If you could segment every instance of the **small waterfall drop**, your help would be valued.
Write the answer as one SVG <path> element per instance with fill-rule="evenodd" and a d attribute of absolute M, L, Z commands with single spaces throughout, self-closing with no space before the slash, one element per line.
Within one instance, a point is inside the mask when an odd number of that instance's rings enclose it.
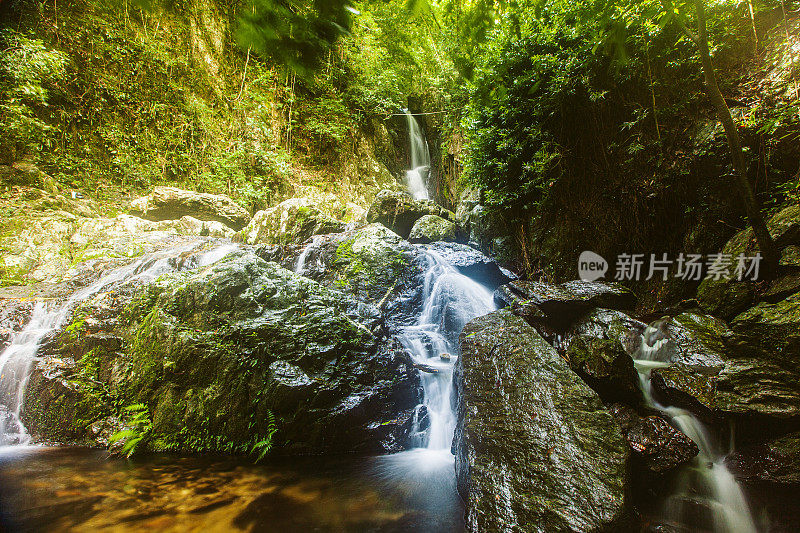
<path fill-rule="evenodd" d="M 428 421 L 427 428 L 422 427 L 418 419 L 414 439 L 416 446 L 429 450 L 444 451 L 449 455 L 455 427 L 455 417 L 451 403 L 453 365 L 458 356 L 458 336 L 466 323 L 475 318 L 496 310 L 491 291 L 458 271 L 437 253 L 426 250 L 427 269 L 424 275 L 423 288 L 424 305 L 415 325 L 404 327 L 397 336 L 403 346 L 410 354 L 415 364 L 419 365 L 424 395 L 422 404 L 418 407 L 417 412 L 425 411 Z"/>
<path fill-rule="evenodd" d="M 669 366 L 670 343 L 674 341 L 663 336 L 657 328 L 648 326 L 642 335 L 636 365 L 647 404 L 664 413 L 673 424 L 697 444 L 699 453 L 689 466 L 684 467 L 680 473 L 676 491 L 668 498 L 665 508 L 665 516 L 669 521 L 682 522 L 687 512 L 686 502 L 701 501 L 713 512 L 713 530 L 718 533 L 754 533 L 758 531 L 741 487 L 724 463 L 725 452 L 706 426 L 693 414 L 681 408 L 661 405 L 653 397 L 650 375 L 654 368 Z"/>
<path fill-rule="evenodd" d="M 427 178 L 430 168 L 430 155 L 426 139 L 421 127 L 413 115 L 407 109 L 405 112 L 409 133 L 411 160 L 411 169 L 406 171 L 406 185 L 414 198 L 418 200 L 425 199 L 429 199 L 429 195 L 427 185 Z"/>
<path fill-rule="evenodd" d="M 49 306 L 42 302 L 36 302 L 29 322 L 23 329 L 12 336 L 7 347 L 0 354 L 0 446 L 29 445 L 32 440 L 22 420 L 25 392 L 32 368 L 42 343 L 62 327 L 78 303 L 102 291 L 110 289 L 120 283 L 147 283 L 168 272 L 205 267 L 218 261 L 238 247 L 232 244 L 223 244 L 205 252 L 195 252 L 202 243 L 192 243 L 147 255 L 130 264 L 113 270 L 95 282 L 77 291 L 63 305 Z"/>

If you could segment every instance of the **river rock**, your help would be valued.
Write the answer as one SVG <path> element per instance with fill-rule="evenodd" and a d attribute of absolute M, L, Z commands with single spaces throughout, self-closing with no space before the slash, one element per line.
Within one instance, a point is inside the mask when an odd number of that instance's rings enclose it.
<path fill-rule="evenodd" d="M 241 233 L 243 241 L 249 244 L 265 243 L 270 244 L 278 244 L 301 243 L 315 235 L 340 232 L 344 230 L 344 224 L 324 214 L 308 200 L 303 198 L 292 198 L 266 210 L 259 211 Z"/>
<path fill-rule="evenodd" d="M 622 312 L 610 309 L 596 308 L 582 316 L 564 333 L 560 347 L 567 347 L 574 336 L 586 335 L 601 339 L 614 339 L 618 341 L 632 358 L 639 358 L 642 344 L 642 335 L 647 328 L 647 324 L 634 319 Z"/>
<path fill-rule="evenodd" d="M 374 202 L 368 210 L 366 217 L 369 223 L 381 223 L 403 237 L 407 238 L 417 220 L 426 215 L 435 215 L 455 223 L 455 214 L 428 200 L 414 200 L 408 192 L 384 190 L 377 194 Z"/>
<path fill-rule="evenodd" d="M 455 224 L 436 215 L 424 215 L 417 220 L 411 230 L 409 236 L 409 241 L 416 243 L 427 243 L 441 241 L 452 242 L 458 240 L 458 231 Z"/>
<path fill-rule="evenodd" d="M 136 199 L 131 204 L 132 213 L 146 219 L 155 221 L 179 219 L 184 216 L 191 216 L 200 220 L 212 220 L 220 222 L 236 230 L 240 230 L 246 226 L 250 220 L 250 216 L 245 209 L 226 196 L 184 190 L 172 187 L 157 186 L 150 195 Z"/>
<path fill-rule="evenodd" d="M 584 335 L 573 337 L 567 349 L 566 354 L 570 367 L 591 387 L 606 401 L 620 401 L 633 404 L 640 403 L 643 399 L 639 383 L 639 377 L 631 357 L 625 350 L 621 342 L 616 339 L 605 339 Z"/>
<path fill-rule="evenodd" d="M 341 233 L 322 236 L 312 243 L 305 258 L 306 267 L 303 274 L 323 284 L 346 292 L 358 300 L 377 305 L 388 315 L 415 313 L 415 307 L 422 304 L 418 301 L 419 289 L 416 279 L 423 271 L 420 250 L 381 224 L 376 223 Z"/>
<path fill-rule="evenodd" d="M 757 482 L 764 482 L 772 484 L 800 486 L 800 432 L 796 432 L 761 444 L 746 447 L 733 452 L 726 457 L 725 462 L 731 472 L 738 480 L 750 483 Z"/>
<path fill-rule="evenodd" d="M 276 445 L 282 452 L 377 452 L 401 450 L 417 398 L 418 376 L 402 350 L 394 350 L 381 327 L 380 312 L 334 288 L 329 288 L 263 260 L 247 250 L 240 250 L 205 268 L 163 275 L 155 282 L 133 291 L 133 298 L 124 299 L 108 317 L 94 309 L 101 305 L 92 299 L 67 329 L 76 334 L 64 344 L 78 364 L 70 380 L 81 385 L 81 414 L 72 425 L 87 427 L 110 416 L 126 417 L 121 407 L 139 403 L 147 405 L 153 421 L 149 449 L 190 451 L 246 451 L 267 434 L 267 410 L 276 416 Z M 35 409 L 35 403 L 26 401 L 32 407 L 25 417 L 45 436 L 58 429 L 47 425 L 44 411 Z M 120 344 L 93 341 L 89 333 L 96 329 L 118 336 Z M 83 316 L 101 321 L 94 327 Z"/>
<path fill-rule="evenodd" d="M 499 288 L 495 294 L 495 299 L 503 304 L 511 305 L 515 302 L 524 301 L 534 305 L 549 316 L 554 324 L 564 330 L 579 316 L 592 308 L 627 309 L 635 306 L 635 295 L 621 284 L 597 281 L 591 282 L 576 280 L 557 285 L 534 281 L 513 281 Z"/>
<path fill-rule="evenodd" d="M 466 504 L 466 526 L 469 531 L 595 531 L 621 529 L 625 511 L 628 447 L 619 427 L 598 396 L 570 370 L 566 362 L 532 327 L 506 309 L 475 319 L 464 328 L 460 338 L 462 356 L 457 361 L 454 375 L 458 420 L 453 447 L 459 491 Z"/>
<path fill-rule="evenodd" d="M 687 463 L 699 453 L 697 445 L 687 436 L 673 427 L 663 418 L 656 416 L 641 416 L 633 409 L 623 404 L 613 404 L 608 408 L 617 420 L 628 443 L 633 453 L 644 465 L 649 471 L 660 474 L 672 470 L 679 466 Z"/>

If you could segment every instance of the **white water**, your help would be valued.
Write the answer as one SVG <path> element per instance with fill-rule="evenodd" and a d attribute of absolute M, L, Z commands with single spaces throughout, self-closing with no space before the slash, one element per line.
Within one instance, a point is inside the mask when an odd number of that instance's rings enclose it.
<path fill-rule="evenodd" d="M 419 371 L 424 392 L 422 404 L 417 409 L 418 414 L 426 410 L 429 423 L 427 428 L 420 425 L 421 420 L 417 420 L 412 435 L 412 442 L 418 447 L 434 453 L 428 455 L 432 461 L 453 460 L 450 451 L 456 420 L 451 403 L 453 366 L 458 356 L 458 336 L 468 321 L 496 310 L 490 289 L 460 273 L 436 252 L 425 251 L 427 266 L 423 282 L 424 305 L 416 323 L 402 329 L 397 336 L 403 346 L 411 355 L 413 362 L 428 368 L 434 372 Z M 425 455 L 417 453 L 420 460 Z"/>
<path fill-rule="evenodd" d="M 32 367 L 42 343 L 51 335 L 63 326 L 76 304 L 102 291 L 106 291 L 120 283 L 143 283 L 151 281 L 168 272 L 204 267 L 219 261 L 238 246 L 230 244 L 221 245 L 202 253 L 193 253 L 198 247 L 198 241 L 190 244 L 147 255 L 129 265 L 113 270 L 92 284 L 77 291 L 63 305 L 49 306 L 44 302 L 36 302 L 29 322 L 22 330 L 13 335 L 8 346 L 0 355 L 0 447 L 31 444 L 31 438 L 22 421 L 25 392 Z"/>
<path fill-rule="evenodd" d="M 422 130 L 413 115 L 407 109 L 405 112 L 409 131 L 409 135 L 411 158 L 411 169 L 406 171 L 406 185 L 414 198 L 418 200 L 425 199 L 429 199 L 429 195 L 426 180 L 430 167 L 430 156 L 427 143 Z"/>
<path fill-rule="evenodd" d="M 636 365 L 647 403 L 665 414 L 677 427 L 697 444 L 699 453 L 690 465 L 681 471 L 675 492 L 668 499 L 665 509 L 666 519 L 680 523 L 684 521 L 688 510 L 685 502 L 701 500 L 712 510 L 714 531 L 718 533 L 756 533 L 757 529 L 742 489 L 724 463 L 725 453 L 704 424 L 690 412 L 676 407 L 663 406 L 653 399 L 650 376 L 653 368 L 668 366 L 672 340 L 663 336 L 658 329 L 649 326 L 642 335 Z"/>
<path fill-rule="evenodd" d="M 308 255 L 314 250 L 322 240 L 323 236 L 319 235 L 316 235 L 311 237 L 311 241 L 303 250 L 296 261 L 294 268 L 294 272 L 301 275 L 305 273 Z M 321 258 L 317 257 L 316 264 L 319 267 L 323 266 Z"/>

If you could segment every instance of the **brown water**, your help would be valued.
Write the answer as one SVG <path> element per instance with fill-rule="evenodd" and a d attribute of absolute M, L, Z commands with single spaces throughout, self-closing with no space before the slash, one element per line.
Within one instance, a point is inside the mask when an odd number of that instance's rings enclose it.
<path fill-rule="evenodd" d="M 324 458 L 276 459 L 257 466 L 241 458 L 194 456 L 157 455 L 131 461 L 113 457 L 102 451 L 74 448 L 6 448 L 0 452 L 0 528 L 15 531 L 233 531 L 277 531 L 284 533 L 307 531 L 407 531 L 454 532 L 463 530 L 463 508 L 455 490 L 452 463 L 424 464 L 417 470 L 418 457 L 408 453 L 384 457 L 336 459 Z"/>

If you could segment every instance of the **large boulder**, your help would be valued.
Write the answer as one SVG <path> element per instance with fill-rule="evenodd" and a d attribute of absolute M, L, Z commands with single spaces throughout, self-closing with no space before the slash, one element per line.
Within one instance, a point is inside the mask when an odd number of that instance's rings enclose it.
<path fill-rule="evenodd" d="M 457 426 L 453 446 L 459 490 L 466 504 L 466 526 L 469 531 L 594 531 L 621 530 L 625 512 L 628 448 L 619 426 L 595 392 L 578 378 L 554 349 L 523 320 L 506 309 L 473 320 L 464 329 L 460 337 L 461 355 L 456 364 L 453 381 L 457 392 Z"/>
<path fill-rule="evenodd" d="M 748 348 L 767 354 L 770 358 L 792 364 L 800 359 L 800 294 L 796 294 L 776 303 L 769 303 L 763 302 L 751 308 L 735 317 L 731 324 L 733 329 L 743 340 Z"/>
<path fill-rule="evenodd" d="M 632 358 L 625 350 L 621 342 L 617 339 L 607 339 L 584 335 L 571 338 L 566 353 L 569 365 L 574 371 L 606 401 L 620 401 L 633 404 L 640 403 L 643 399 L 639 383 L 639 377 Z"/>
<path fill-rule="evenodd" d="M 642 335 L 647 328 L 647 324 L 632 318 L 623 312 L 602 308 L 596 308 L 583 315 L 571 325 L 561 338 L 560 348 L 568 346 L 573 338 L 577 336 L 586 335 L 601 339 L 610 339 L 617 340 L 631 357 L 640 359 L 642 344 Z"/>
<path fill-rule="evenodd" d="M 416 200 L 408 193 L 399 191 L 383 190 L 376 197 L 374 202 L 368 210 L 366 217 L 368 223 L 381 223 L 403 237 L 408 238 L 415 222 L 425 215 L 435 215 L 455 223 L 455 214 L 443 208 L 430 200 Z"/>
<path fill-rule="evenodd" d="M 189 216 L 202 220 L 218 221 L 235 230 L 239 230 L 245 227 L 251 219 L 249 213 L 227 196 L 210 194 L 184 190 L 172 187 L 157 186 L 150 195 L 136 199 L 131 204 L 132 213 L 146 219 L 155 221 L 179 219 L 184 216 Z"/>
<path fill-rule="evenodd" d="M 663 335 L 663 342 L 658 343 L 660 354 L 650 354 L 654 359 L 672 364 L 668 367 L 655 369 L 652 373 L 653 390 L 661 401 L 688 409 L 707 420 L 722 416 L 770 418 L 780 420 L 800 419 L 800 374 L 791 363 L 794 343 L 792 339 L 791 312 L 778 313 L 774 308 L 777 304 L 761 304 L 742 315 L 741 322 L 734 321 L 733 331 L 720 319 L 696 313 L 687 313 L 657 322 L 652 330 Z"/>
<path fill-rule="evenodd" d="M 546 314 L 557 328 L 566 328 L 577 318 L 592 308 L 629 309 L 635 305 L 636 298 L 632 292 L 620 284 L 607 282 L 575 280 L 558 285 L 534 281 L 513 281 L 499 288 L 495 294 L 495 299 L 503 305 L 512 305 L 524 302 L 537 308 Z"/>
<path fill-rule="evenodd" d="M 271 208 L 257 212 L 245 229 L 241 232 L 242 240 L 249 244 L 265 243 L 270 244 L 286 244 L 303 242 L 315 235 L 340 232 L 344 230 L 344 224 L 324 214 L 308 200 L 303 198 L 291 198 Z"/>
<path fill-rule="evenodd" d="M 80 390 L 78 417 L 70 422 L 74 430 L 92 438 L 90 429 L 111 417 L 125 418 L 125 405 L 146 404 L 153 423 L 147 446 L 154 450 L 203 451 L 248 451 L 269 433 L 270 412 L 276 417 L 276 448 L 287 453 L 379 452 L 401 450 L 417 399 L 418 376 L 402 350 L 395 350 L 383 329 L 377 308 L 356 301 L 344 292 L 324 286 L 261 259 L 248 250 L 238 250 L 210 266 L 162 275 L 154 282 L 132 291 L 129 299 L 124 289 L 100 293 L 78 310 L 62 338 L 63 349 L 76 364 L 66 380 Z M 43 438 L 64 434 L 63 428 L 48 424 L 47 409 L 38 409 L 36 398 L 52 398 L 37 385 L 38 394 L 26 401 L 25 417 Z M 116 297 L 119 303 L 102 304 Z"/>
<path fill-rule="evenodd" d="M 454 223 L 436 215 L 424 215 L 415 222 L 409 234 L 409 241 L 416 243 L 427 243 L 439 241 L 452 242 L 458 240 L 458 231 L 457 227 Z"/>
<path fill-rule="evenodd" d="M 342 290 L 362 301 L 377 305 L 389 315 L 414 313 L 414 307 L 422 302 L 408 300 L 420 295 L 416 280 L 423 266 L 420 250 L 381 224 L 376 223 L 342 233 L 320 236 L 307 246 L 303 253 L 303 260 L 306 266 L 303 270 L 304 275 L 318 281 L 324 285 Z"/>

